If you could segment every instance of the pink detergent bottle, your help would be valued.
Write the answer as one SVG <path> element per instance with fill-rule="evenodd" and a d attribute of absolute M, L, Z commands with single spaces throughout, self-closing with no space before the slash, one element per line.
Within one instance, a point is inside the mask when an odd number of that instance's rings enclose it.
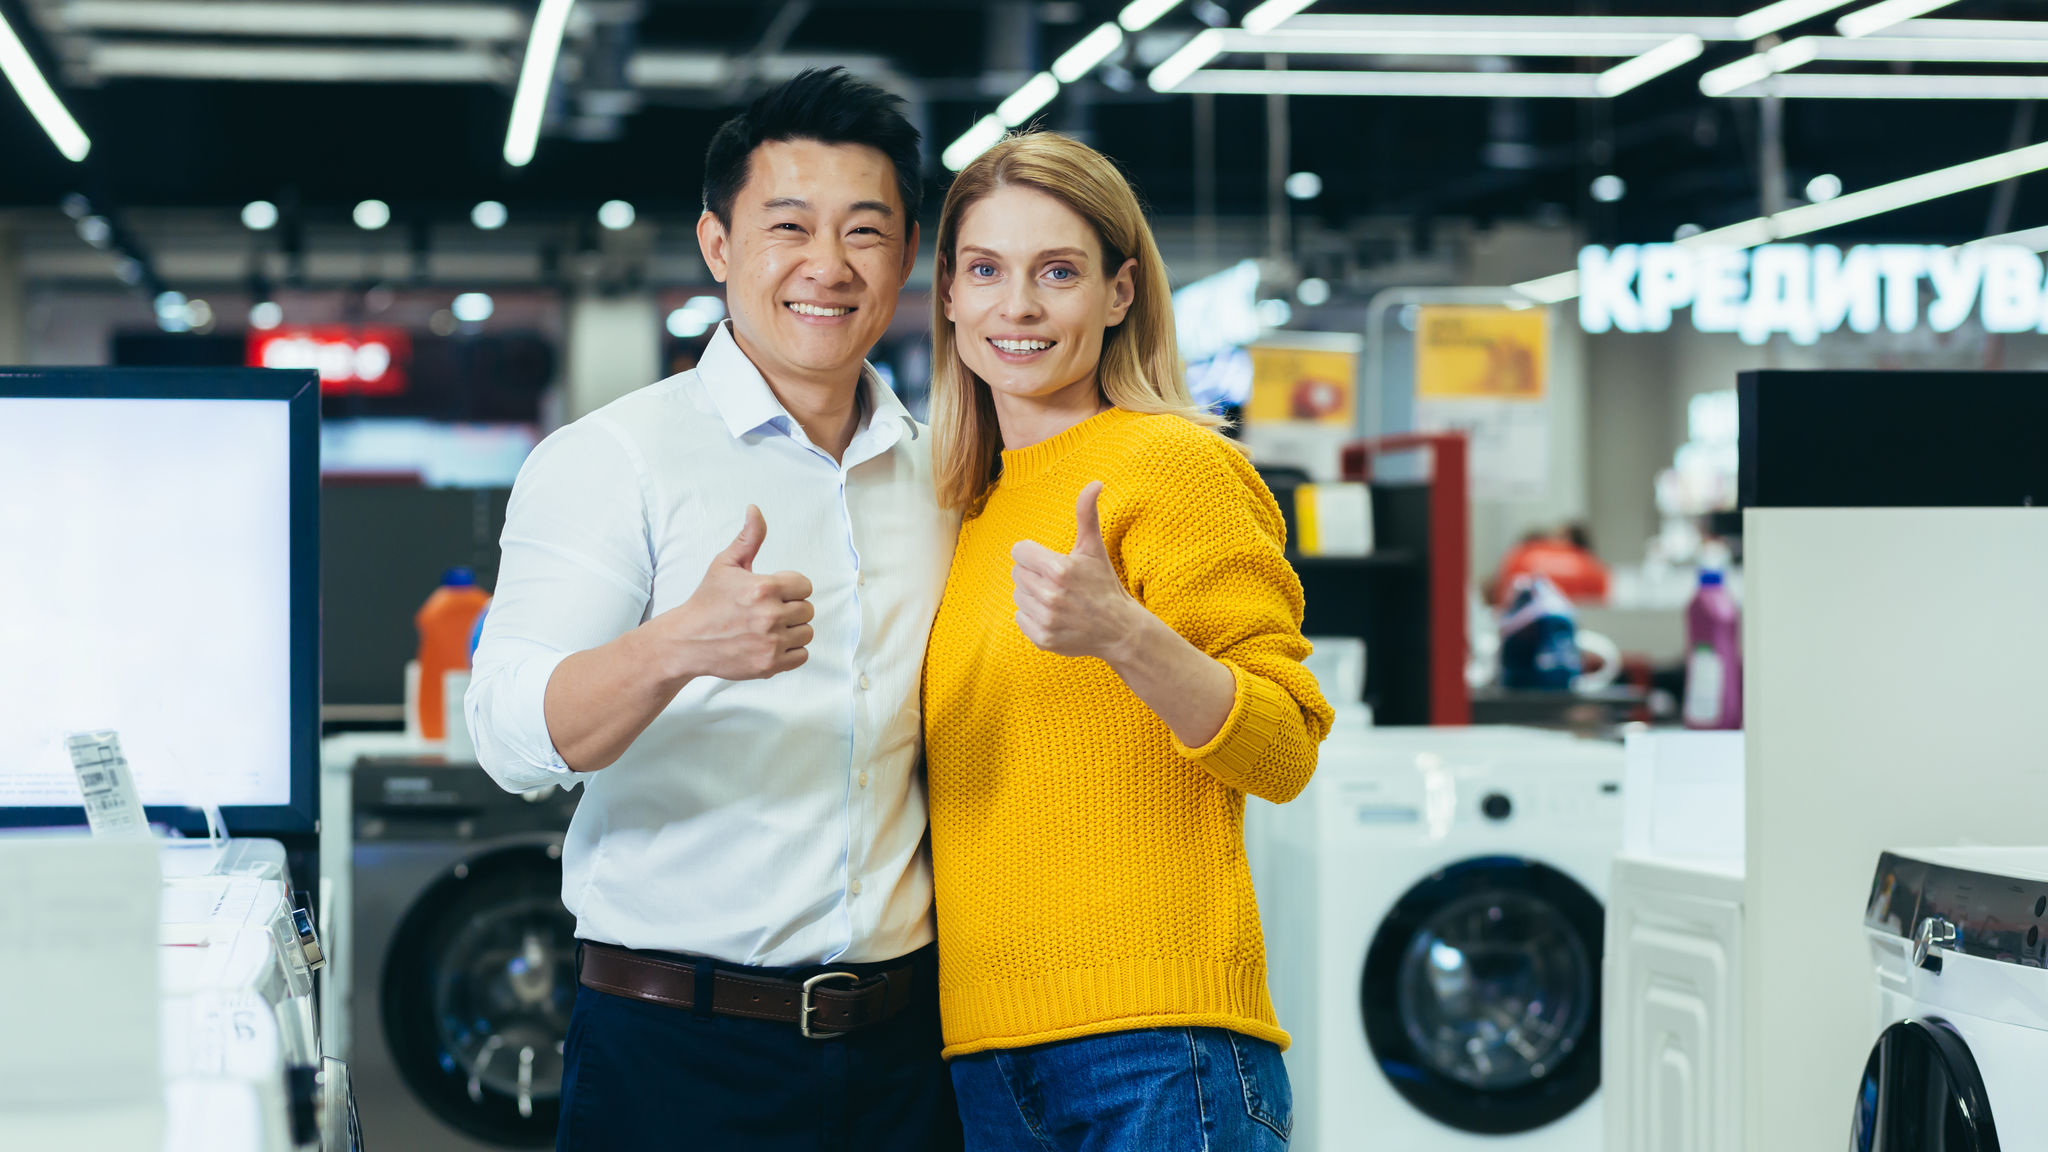
<path fill-rule="evenodd" d="M 1684 726 L 1695 729 L 1740 729 L 1742 725 L 1742 691 L 1739 608 L 1725 586 L 1722 572 L 1706 569 L 1700 573 L 1699 586 L 1687 609 L 1687 658 L 1683 713 Z"/>

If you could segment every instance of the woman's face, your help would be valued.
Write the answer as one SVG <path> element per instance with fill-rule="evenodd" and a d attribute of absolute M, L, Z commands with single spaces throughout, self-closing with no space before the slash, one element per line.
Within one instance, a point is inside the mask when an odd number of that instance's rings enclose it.
<path fill-rule="evenodd" d="M 941 289 L 962 362 L 1001 398 L 1051 399 L 1073 388 L 1093 392 L 1105 331 L 1123 322 L 1134 297 L 1135 259 L 1126 259 L 1118 268 L 1105 268 L 1101 242 L 1086 220 L 1058 199 L 1031 187 L 1003 186 L 972 205 L 962 217 Z"/>

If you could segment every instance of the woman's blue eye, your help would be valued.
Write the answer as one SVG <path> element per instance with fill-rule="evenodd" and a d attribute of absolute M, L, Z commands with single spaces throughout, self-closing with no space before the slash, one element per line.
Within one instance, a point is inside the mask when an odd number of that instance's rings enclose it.
<path fill-rule="evenodd" d="M 977 263 L 971 267 L 971 271 L 977 275 L 986 276 L 995 274 L 992 266 L 984 263 Z"/>
<path fill-rule="evenodd" d="M 1064 268 L 1056 268 L 1049 271 L 1047 275 L 1057 278 L 1070 278 L 1075 274 L 1072 269 Z"/>

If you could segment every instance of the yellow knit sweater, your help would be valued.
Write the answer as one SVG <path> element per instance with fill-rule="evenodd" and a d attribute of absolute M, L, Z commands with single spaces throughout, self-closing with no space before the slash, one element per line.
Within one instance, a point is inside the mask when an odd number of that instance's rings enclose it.
<path fill-rule="evenodd" d="M 1041 444 L 1003 454 L 1001 478 L 981 512 L 964 524 L 927 655 L 924 687 L 945 1057 L 1153 1026 L 1215 1026 L 1286 1044 L 1267 991 L 1264 946 L 1242 839 L 1245 793 L 1285 802 L 1305 787 L 1333 716 L 1302 660 L 1303 592 L 1283 553 L 1284 524 L 1273 497 L 1241 454 L 1221 438 L 1178 417 L 1111 409 Z M 1127 590 L 1196 647 L 1230 667 L 1237 681 L 1233 709 L 1218 735 L 1202 748 L 1187 748 L 1103 661 L 1041 653 L 1014 623 L 1011 546 L 1026 538 L 1065 553 L 1076 543 L 1076 496 L 1094 479 L 1106 482 L 1099 509 L 1107 551 Z"/>

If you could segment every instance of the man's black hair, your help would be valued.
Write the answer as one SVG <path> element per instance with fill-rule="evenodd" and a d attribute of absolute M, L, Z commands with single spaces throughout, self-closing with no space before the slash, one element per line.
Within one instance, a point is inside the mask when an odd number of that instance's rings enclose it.
<path fill-rule="evenodd" d="M 729 230 L 734 200 L 748 179 L 750 156 L 757 147 L 768 141 L 811 140 L 831 145 L 848 144 L 873 146 L 893 163 L 907 224 L 917 221 L 923 190 L 919 133 L 901 113 L 902 98 L 835 67 L 807 70 L 762 94 L 745 111 L 725 123 L 714 135 L 707 151 L 703 204 Z"/>

